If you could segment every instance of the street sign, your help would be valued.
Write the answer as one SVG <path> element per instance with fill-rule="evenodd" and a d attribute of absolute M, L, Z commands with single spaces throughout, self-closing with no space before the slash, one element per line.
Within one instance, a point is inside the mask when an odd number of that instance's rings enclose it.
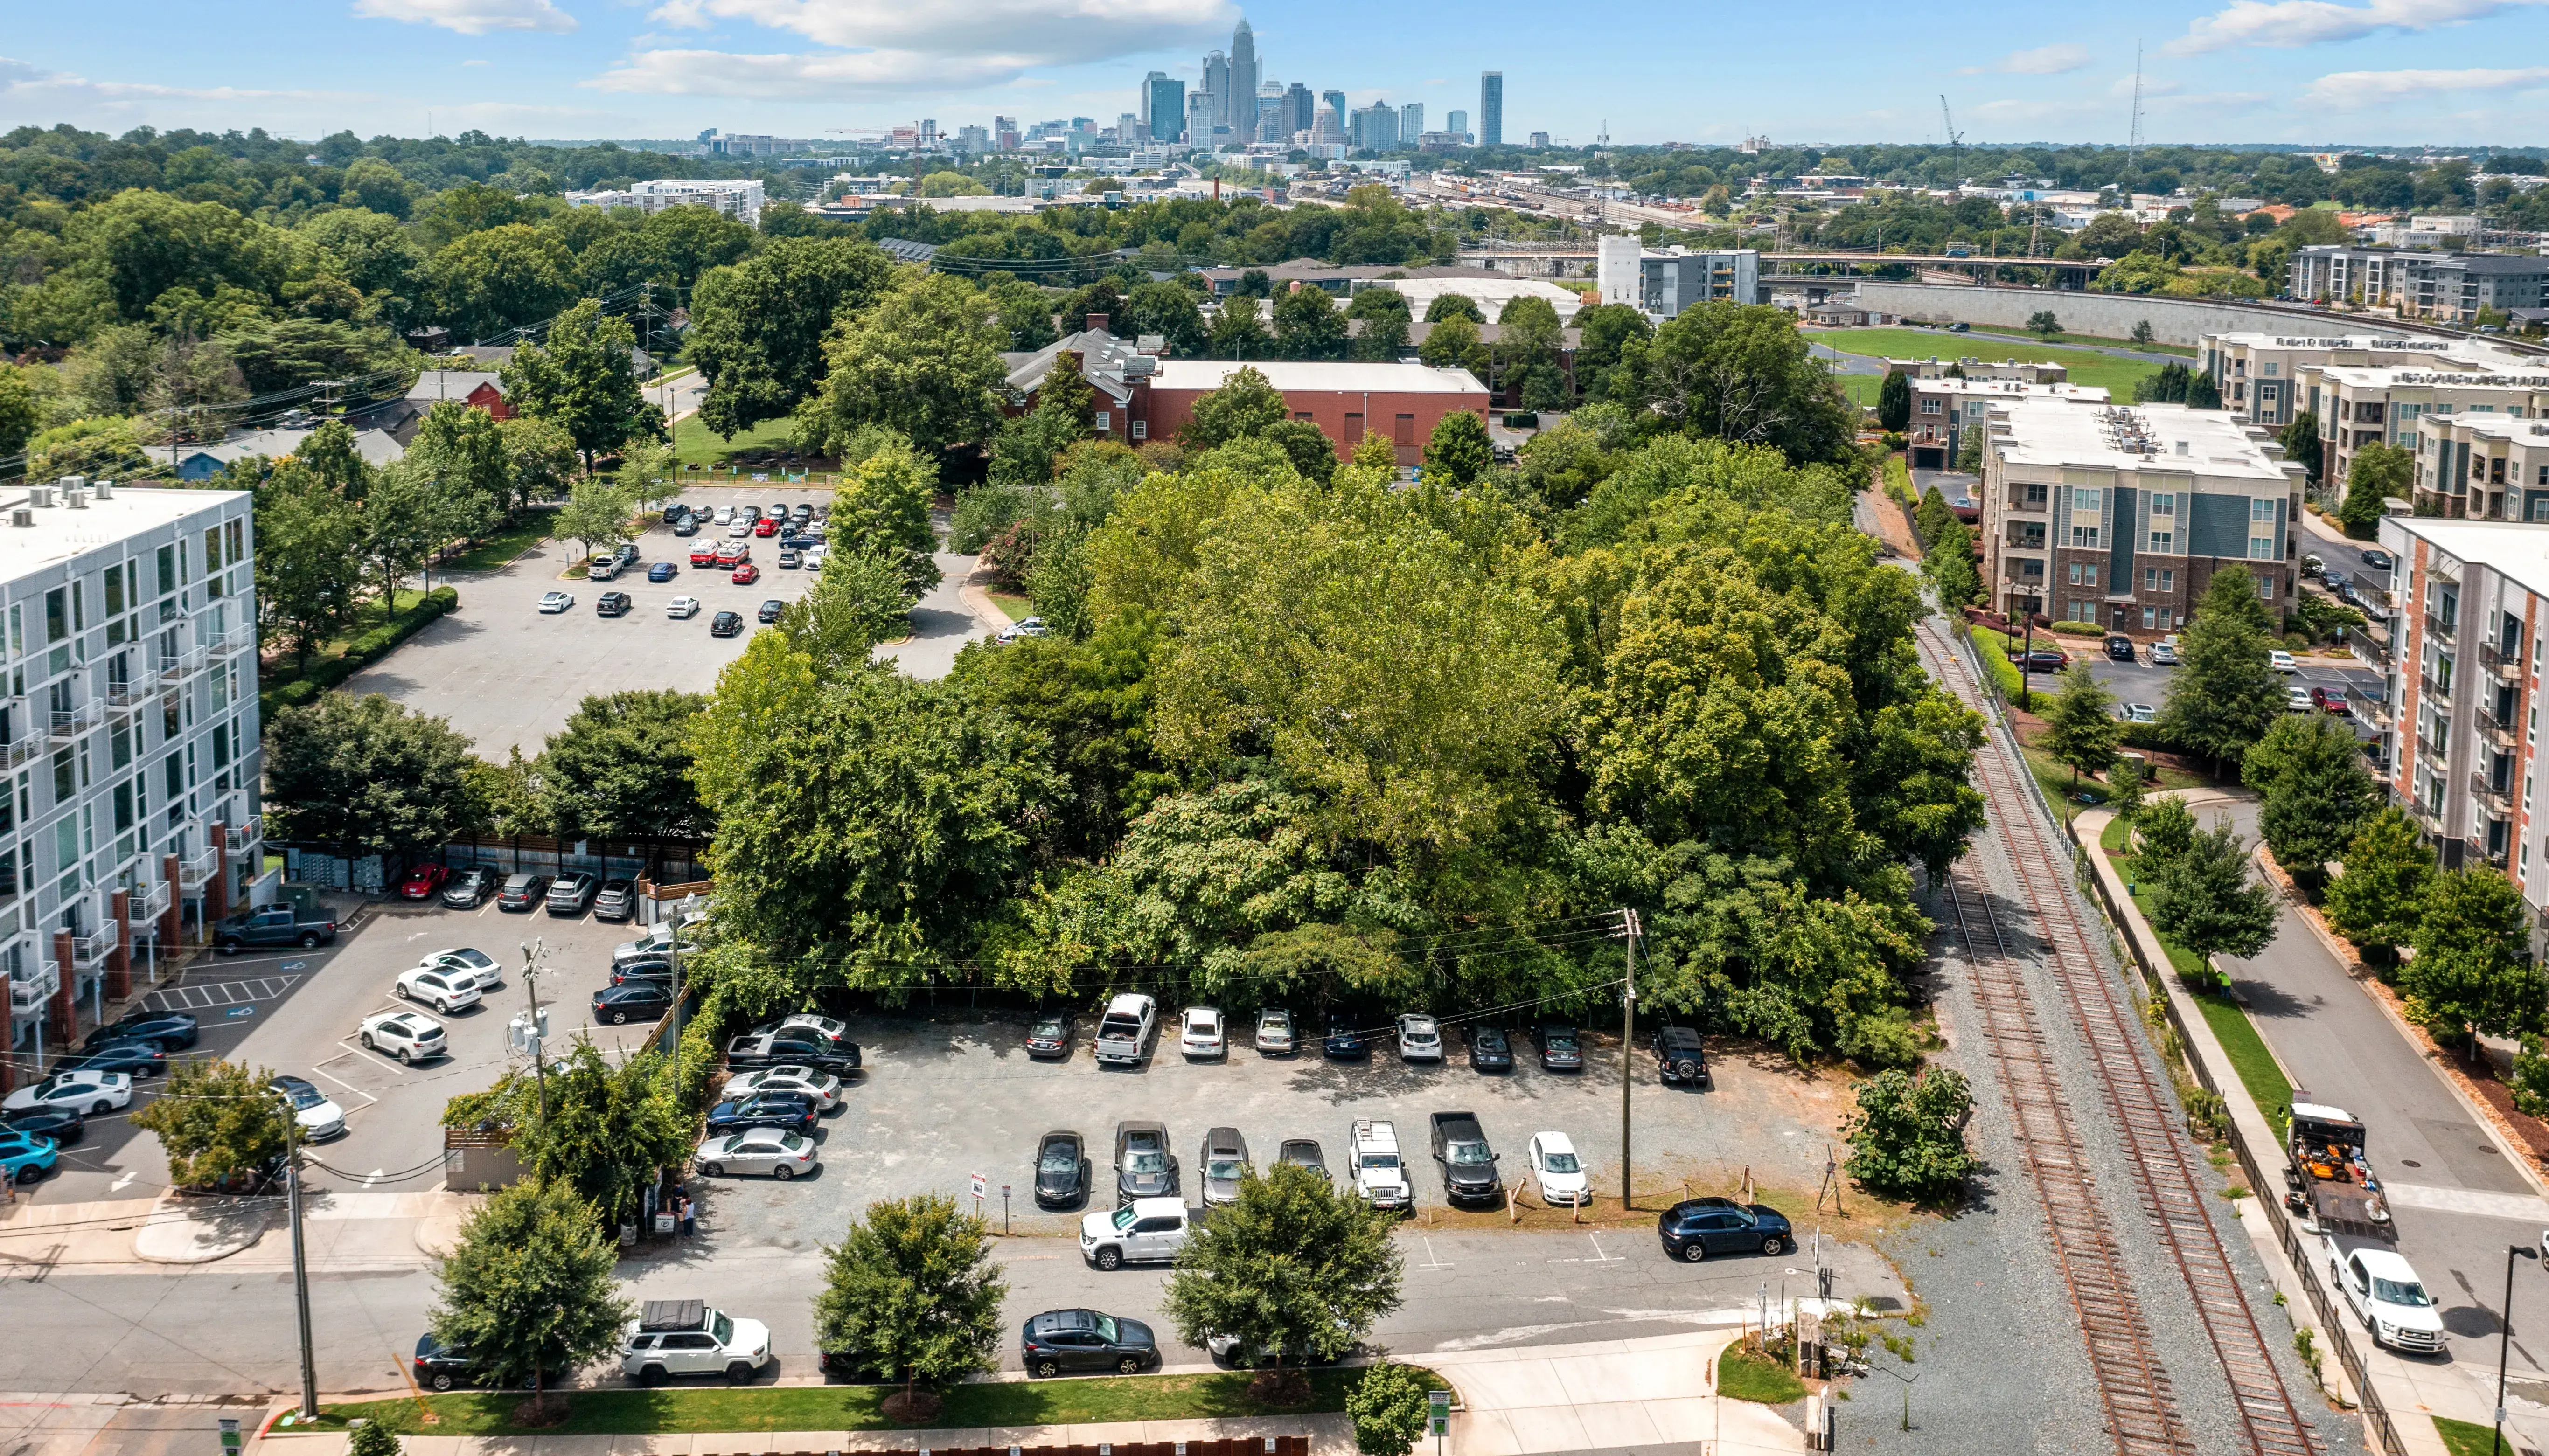
<path fill-rule="evenodd" d="M 225 1456 L 238 1456 L 241 1446 L 240 1422 L 237 1418 L 224 1417 L 219 1420 L 221 1446 Z"/>
<path fill-rule="evenodd" d="M 989 1189 L 987 1176 L 980 1172 L 970 1174 L 971 1196 L 979 1202 L 987 1198 Z"/>
<path fill-rule="evenodd" d="M 1429 1393 L 1429 1432 L 1439 1437 L 1447 1435 L 1450 1415 L 1451 1392 L 1444 1390 L 1437 1390 Z"/>

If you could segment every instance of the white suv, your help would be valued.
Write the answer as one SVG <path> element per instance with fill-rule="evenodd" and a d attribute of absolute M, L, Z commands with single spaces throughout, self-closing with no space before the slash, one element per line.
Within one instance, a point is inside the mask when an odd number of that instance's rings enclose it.
<path fill-rule="evenodd" d="M 1220 1010 L 1209 1007 L 1189 1007 L 1183 1011 L 1180 1044 L 1181 1054 L 1189 1058 L 1223 1056 L 1226 1051 L 1225 1028 Z"/>
<path fill-rule="evenodd" d="M 1084 1217 L 1080 1241 L 1085 1258 L 1101 1270 L 1112 1270 L 1125 1263 L 1163 1263 L 1172 1261 L 1185 1243 L 1188 1231 L 1188 1209 L 1180 1198 L 1142 1198 L 1111 1212 L 1093 1212 Z"/>
<path fill-rule="evenodd" d="M 396 983 L 396 992 L 401 998 L 430 1005 L 445 1015 L 477 1004 L 483 999 L 473 973 L 464 969 L 420 967 L 401 974 Z"/>
<path fill-rule="evenodd" d="M 772 1360 L 770 1331 L 762 1321 L 735 1319 L 699 1301 L 647 1301 L 638 1320 L 629 1323 L 623 1334 L 623 1373 L 640 1385 L 655 1386 L 677 1375 L 722 1374 L 733 1385 L 747 1385 Z"/>

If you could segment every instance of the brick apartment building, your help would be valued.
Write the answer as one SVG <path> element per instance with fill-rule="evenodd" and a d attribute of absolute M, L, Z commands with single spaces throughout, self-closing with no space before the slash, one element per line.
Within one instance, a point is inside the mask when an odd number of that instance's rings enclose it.
<path fill-rule="evenodd" d="M 2085 407 L 2102 407 L 2110 403 L 2110 392 L 2102 387 L 2084 387 L 2058 383 L 2039 384 L 1994 379 L 1928 376 L 1911 380 L 1911 410 L 1906 434 L 1909 463 L 1916 468 L 1953 469 L 1967 432 L 1986 429 L 1990 410 L 1996 406 L 2023 399 L 2059 401 Z"/>

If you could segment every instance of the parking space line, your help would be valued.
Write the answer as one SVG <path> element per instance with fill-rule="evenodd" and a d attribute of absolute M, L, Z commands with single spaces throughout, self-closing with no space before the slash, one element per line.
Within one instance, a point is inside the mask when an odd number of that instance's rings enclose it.
<path fill-rule="evenodd" d="M 1454 1266 L 1439 1259 L 1439 1255 L 1434 1249 L 1429 1236 L 1422 1236 L 1428 1256 L 1428 1262 L 1416 1267 L 1425 1268 L 1450 1268 Z"/>
<path fill-rule="evenodd" d="M 378 1096 L 325 1071 L 324 1063 L 311 1068 L 313 1075 L 322 1077 L 356 1095 L 363 1097 L 366 1105 L 379 1102 Z M 344 1058 L 336 1057 L 328 1059 L 331 1062 Z M 351 1112 L 361 1109 L 348 1109 L 348 1116 Z"/>
<path fill-rule="evenodd" d="M 407 1075 L 410 1069 L 407 1064 L 385 1053 L 368 1051 L 358 1045 L 340 1040 L 337 1045 L 369 1064 L 385 1064 L 401 1075 Z"/>
<path fill-rule="evenodd" d="M 151 1010 L 163 1012 L 188 1012 L 220 1009 L 281 999 L 302 976 L 290 974 L 195 985 L 180 985 L 152 991 L 144 1000 Z"/>

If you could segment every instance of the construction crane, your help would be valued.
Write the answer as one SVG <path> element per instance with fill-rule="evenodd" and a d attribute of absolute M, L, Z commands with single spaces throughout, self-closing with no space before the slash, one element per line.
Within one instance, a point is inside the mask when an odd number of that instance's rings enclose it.
<path fill-rule="evenodd" d="M 1961 152 L 1962 136 L 1953 126 L 1952 117 L 1946 98 L 1941 94 L 1939 98 L 1946 140 L 1951 152 L 1951 181 L 1959 187 L 1964 179 L 1961 166 Z"/>

